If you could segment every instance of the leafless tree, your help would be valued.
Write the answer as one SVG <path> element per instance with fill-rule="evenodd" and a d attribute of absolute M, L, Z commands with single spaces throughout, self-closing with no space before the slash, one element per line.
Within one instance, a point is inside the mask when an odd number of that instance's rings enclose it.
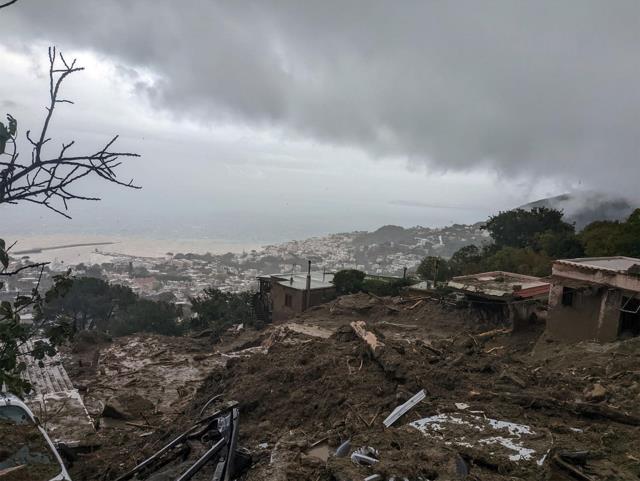
<path fill-rule="evenodd" d="M 49 47 L 49 104 L 46 108 L 44 123 L 39 133 L 35 136 L 30 131 L 26 131 L 26 137 L 31 146 L 31 159 L 21 162 L 16 144 L 17 126 L 16 120 L 8 114 L 8 127 L 0 124 L 5 136 L 4 143 L 0 138 L 0 170 L 0 204 L 15 204 L 21 202 L 29 202 L 42 205 L 68 218 L 68 201 L 76 199 L 83 200 L 101 200 L 97 197 L 80 194 L 73 188 L 78 181 L 89 176 L 97 176 L 108 182 L 135 189 L 141 188 L 131 180 L 126 182 L 119 179 L 115 171 L 121 164 L 121 157 L 138 157 L 138 154 L 111 150 L 119 136 L 114 136 L 103 147 L 92 153 L 72 154 L 75 141 L 62 142 L 58 151 L 52 154 L 47 153 L 48 144 L 51 140 L 48 133 L 56 106 L 63 103 L 73 104 L 70 100 L 60 98 L 60 87 L 68 76 L 84 69 L 76 65 L 76 60 L 69 62 L 53 47 Z"/>
<path fill-rule="evenodd" d="M 59 148 L 53 149 L 48 132 L 57 106 L 71 101 L 60 97 L 60 89 L 66 77 L 84 69 L 76 66 L 76 61 L 69 62 L 54 48 L 49 48 L 49 100 L 43 125 L 38 134 L 25 133 L 31 149 L 30 159 L 22 160 L 19 155 L 16 140 L 18 131 L 17 122 L 11 115 L 7 115 L 8 124 L 0 123 L 0 205 L 29 202 L 42 205 L 66 217 L 70 217 L 67 212 L 69 200 L 99 200 L 98 197 L 81 194 L 76 190 L 77 185 L 84 177 L 97 176 L 110 183 L 136 189 L 141 188 L 130 181 L 121 181 L 114 172 L 121 164 L 122 157 L 139 157 L 136 153 L 112 151 L 118 136 L 113 137 L 102 147 L 91 153 L 72 154 L 74 141 L 62 142 Z M 45 324 L 42 316 L 31 327 L 21 323 L 20 314 L 28 309 L 38 313 L 42 311 L 47 295 L 60 295 L 68 289 L 72 282 L 68 275 L 53 276 L 54 285 L 44 298 L 39 292 L 40 283 L 47 263 L 20 263 L 10 268 L 10 251 L 15 243 L 7 247 L 4 240 L 0 238 L 0 289 L 3 285 L 3 280 L 14 276 L 27 269 L 39 269 L 38 283 L 31 293 L 18 295 L 15 302 L 0 302 L 0 386 L 4 385 L 13 391 L 21 392 L 30 386 L 20 375 L 25 368 L 24 363 L 17 361 L 27 354 L 38 360 L 55 354 L 57 346 L 68 338 L 71 333 L 68 323 L 63 320 Z M 38 337 L 31 351 L 25 352 L 25 345 L 38 332 Z M 18 0 L 0 4 L 0 8 L 8 6 Z"/>

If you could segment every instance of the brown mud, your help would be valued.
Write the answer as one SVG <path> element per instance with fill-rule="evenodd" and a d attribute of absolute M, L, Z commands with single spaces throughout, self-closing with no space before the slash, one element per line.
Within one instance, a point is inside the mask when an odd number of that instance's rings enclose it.
<path fill-rule="evenodd" d="M 355 294 L 314 309 L 295 319 L 259 332 L 246 331 L 223 338 L 220 344 L 208 345 L 202 339 L 153 337 L 153 342 L 136 338 L 118 341 L 123 357 L 115 356 L 112 345 L 96 348 L 111 367 L 82 374 L 73 382 L 85 382 L 87 396 L 109 399 L 108 386 L 119 394 L 137 394 L 151 401 L 157 410 L 133 426 L 103 418 L 108 427 L 98 430 L 101 448 L 83 456 L 73 468 L 74 479 L 113 479 L 196 420 L 205 402 L 217 395 L 240 402 L 240 445 L 250 450 L 255 464 L 246 476 L 246 480 L 359 480 L 377 473 L 382 479 L 495 480 L 639 480 L 640 470 L 640 338 L 606 345 L 583 343 L 565 346 L 546 340 L 541 324 L 519 333 L 477 318 L 472 311 L 460 310 L 425 301 L 419 304 L 398 299 L 378 299 Z M 336 447 L 350 439 L 351 451 L 367 445 L 377 450 L 379 461 L 372 466 L 355 465 L 349 457 L 333 457 Z M 381 423 L 393 410 L 423 388 L 427 397 L 388 429 Z M 352 330 L 352 321 L 363 321 L 385 347 L 375 353 Z M 145 360 L 154 357 L 165 360 L 155 367 Z M 186 384 L 178 377 L 196 372 Z M 119 359 L 130 364 L 118 372 Z M 131 362 L 137 349 L 139 361 Z M 331 453 L 327 459 L 317 452 Z"/>

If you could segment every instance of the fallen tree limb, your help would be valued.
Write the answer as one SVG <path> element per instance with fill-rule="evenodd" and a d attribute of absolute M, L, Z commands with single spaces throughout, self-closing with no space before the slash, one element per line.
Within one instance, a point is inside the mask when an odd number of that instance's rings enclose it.
<path fill-rule="evenodd" d="M 415 309 L 417 307 L 423 303 L 425 301 L 421 300 L 419 300 L 412 305 L 408 307 L 406 307 L 406 309 L 411 310 Z"/>
<path fill-rule="evenodd" d="M 565 461 L 556 453 L 552 458 L 553 461 L 557 466 L 570 473 L 575 477 L 581 480 L 586 481 L 595 481 L 595 479 Z"/>
<path fill-rule="evenodd" d="M 500 329 L 495 329 L 474 335 L 473 337 L 476 339 L 483 340 L 487 340 L 497 335 L 505 334 L 509 334 L 511 333 L 511 329 L 507 328 L 498 328 Z"/>
<path fill-rule="evenodd" d="M 487 354 L 489 354 L 495 351 L 500 350 L 505 348 L 505 346 L 497 346 L 495 347 L 494 347 L 484 351 Z"/>
<path fill-rule="evenodd" d="M 518 404 L 529 408 L 536 409 L 563 410 L 579 416 L 591 418 L 601 418 L 632 426 L 640 426 L 640 417 L 635 415 L 626 413 L 622 411 L 606 405 L 597 404 L 575 401 L 577 402 L 564 401 L 547 397 L 541 397 L 524 394 L 500 393 L 490 393 L 494 396 L 497 396 L 505 398 Z"/>
<path fill-rule="evenodd" d="M 404 324 L 396 323 L 385 321 L 381 321 L 377 324 L 379 325 L 396 327 L 408 329 L 417 329 L 418 327 L 417 325 L 411 324 Z"/>
<path fill-rule="evenodd" d="M 402 311 L 400 308 L 391 305 L 387 303 L 385 299 L 372 293 L 368 292 L 367 294 L 371 297 L 375 299 L 386 307 L 386 308 L 390 310 L 398 313 Z"/>

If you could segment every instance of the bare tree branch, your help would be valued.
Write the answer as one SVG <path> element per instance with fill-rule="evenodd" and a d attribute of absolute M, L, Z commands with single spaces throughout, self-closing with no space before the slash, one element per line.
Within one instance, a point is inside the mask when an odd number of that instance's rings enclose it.
<path fill-rule="evenodd" d="M 24 266 L 23 266 L 12 271 L 2 271 L 0 272 L 0 276 L 12 276 L 24 270 L 38 268 L 38 267 L 42 268 L 47 265 L 51 263 L 48 262 L 45 262 L 41 263 L 37 263 Z"/>
<path fill-rule="evenodd" d="M 7 7 L 17 2 L 19 0 L 12 0 L 3 4 L 0 4 L 0 9 L 3 8 Z"/>
<path fill-rule="evenodd" d="M 50 47 L 48 52 L 49 64 L 49 102 L 42 128 L 37 136 L 33 136 L 30 130 L 26 132 L 26 138 L 32 147 L 31 161 L 27 163 L 17 163 L 18 153 L 14 134 L 7 143 L 13 146 L 4 154 L 10 156 L 8 161 L 0 161 L 0 203 L 14 204 L 25 201 L 42 205 L 59 214 L 68 217 L 68 202 L 72 200 L 100 200 L 99 197 L 81 194 L 71 189 L 77 182 L 87 176 L 97 176 L 110 183 L 136 189 L 141 188 L 132 181 L 121 181 L 115 171 L 121 164 L 121 157 L 139 157 L 138 153 L 118 152 L 110 150 L 118 138 L 117 134 L 101 148 L 91 154 L 69 155 L 76 141 L 62 142 L 60 150 L 53 156 L 47 156 L 45 146 L 51 139 L 48 135 L 56 105 L 63 103 L 73 104 L 71 100 L 59 98 L 60 89 L 64 81 L 69 75 L 84 70 L 76 65 L 76 59 L 70 62 L 54 47 Z"/>

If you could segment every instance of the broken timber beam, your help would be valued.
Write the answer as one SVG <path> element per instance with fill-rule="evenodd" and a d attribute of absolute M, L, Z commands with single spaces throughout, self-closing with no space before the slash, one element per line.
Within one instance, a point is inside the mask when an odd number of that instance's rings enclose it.
<path fill-rule="evenodd" d="M 388 375 L 395 381 L 404 382 L 407 380 L 407 374 L 405 366 L 406 363 L 401 354 L 392 347 L 385 344 L 376 333 L 367 329 L 367 325 L 365 321 L 355 321 L 350 324 L 352 329 L 358 338 L 362 340 L 371 356 L 384 371 Z"/>
<path fill-rule="evenodd" d="M 421 299 L 420 299 L 412 305 L 408 307 L 406 307 L 406 309 L 411 310 L 415 309 L 417 307 L 423 303 L 424 301 Z"/>
<path fill-rule="evenodd" d="M 371 352 L 375 355 L 377 351 L 385 345 L 381 342 L 373 332 L 367 330 L 366 321 L 355 321 L 351 323 L 351 327 L 357 336 L 361 339 L 368 345 Z"/>

